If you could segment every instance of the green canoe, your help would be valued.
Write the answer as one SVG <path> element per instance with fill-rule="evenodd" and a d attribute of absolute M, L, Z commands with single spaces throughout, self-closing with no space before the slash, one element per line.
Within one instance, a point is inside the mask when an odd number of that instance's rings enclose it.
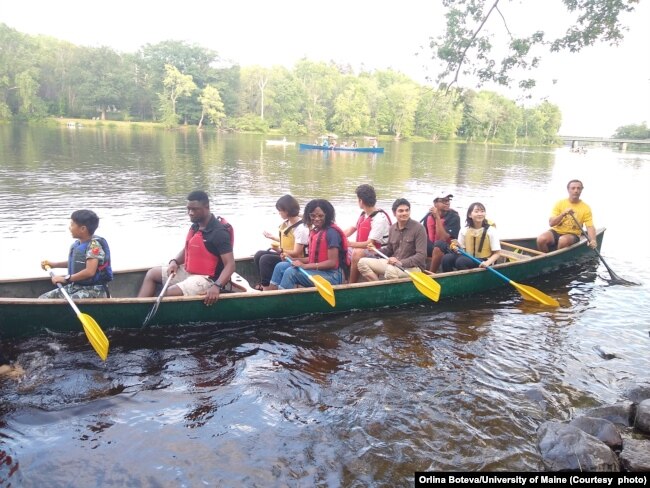
<path fill-rule="evenodd" d="M 318 293 L 315 288 L 261 292 L 234 287 L 235 293 L 223 294 L 217 303 L 209 308 L 204 305 L 202 297 L 165 297 L 149 326 L 201 323 L 208 323 L 218 327 L 225 323 L 258 321 L 314 314 L 328 314 L 425 303 L 432 307 L 439 306 L 420 293 L 408 278 L 402 279 L 334 286 L 336 307 L 331 307 Z M 65 300 L 41 300 L 34 298 L 53 288 L 49 277 L 31 279 L 0 280 L 0 339 L 30 336 L 42 333 L 46 330 L 54 332 L 79 331 L 81 327 L 73 310 Z M 155 302 L 155 298 L 134 298 L 147 269 L 116 271 L 114 280 L 110 285 L 112 299 L 87 299 L 75 301 L 82 313 L 92 316 L 103 330 L 139 328 Z M 503 240 L 504 258 L 494 267 L 511 280 L 522 283 L 550 274 L 561 268 L 580 265 L 598 258 L 583 240 L 571 247 L 545 254 L 535 251 L 535 238 Z M 470 296 L 509 286 L 504 280 L 482 269 L 435 274 L 434 279 L 441 285 L 440 304 L 452 297 Z M 237 259 L 237 273 L 252 284 L 257 283 L 258 277 L 251 258 Z M 601 245 L 605 229 L 598 229 L 598 245 Z"/>

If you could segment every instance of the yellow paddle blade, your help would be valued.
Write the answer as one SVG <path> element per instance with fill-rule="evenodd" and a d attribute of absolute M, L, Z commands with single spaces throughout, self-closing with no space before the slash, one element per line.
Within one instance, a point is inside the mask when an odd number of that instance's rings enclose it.
<path fill-rule="evenodd" d="M 332 287 L 331 283 L 321 276 L 319 275 L 309 275 L 310 280 L 313 282 L 322 298 L 328 302 L 332 307 L 335 307 L 335 300 L 334 291 Z"/>
<path fill-rule="evenodd" d="M 100 357 L 104 362 L 107 358 L 109 347 L 109 341 L 100 327 L 92 317 L 83 313 L 79 313 L 78 317 L 82 324 L 87 337 L 92 346 Z"/>
<path fill-rule="evenodd" d="M 416 271 L 412 272 L 406 271 L 409 275 L 418 291 L 433 301 L 437 302 L 439 300 L 441 288 L 440 284 L 428 275 L 420 271 Z"/>
<path fill-rule="evenodd" d="M 558 301 L 551 297 L 536 289 L 532 287 L 527 285 L 523 285 L 510 280 L 510 284 L 514 286 L 520 293 L 523 298 L 530 301 L 536 301 L 540 303 L 548 306 L 559 307 L 560 305 Z"/>

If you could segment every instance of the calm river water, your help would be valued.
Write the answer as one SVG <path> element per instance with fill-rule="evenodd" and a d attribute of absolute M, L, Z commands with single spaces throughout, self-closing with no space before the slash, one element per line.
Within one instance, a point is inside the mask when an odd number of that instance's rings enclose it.
<path fill-rule="evenodd" d="M 373 183 L 385 209 L 399 196 L 410 199 L 414 218 L 423 217 L 437 191 L 454 193 L 453 207 L 463 214 L 471 201 L 483 201 L 503 238 L 536 235 L 546 228 L 552 203 L 566 195 L 566 182 L 574 177 L 584 180 L 584 200 L 592 206 L 597 226 L 607 227 L 602 253 L 618 275 L 642 283 L 639 287 L 609 286 L 605 268 L 599 263 L 533 283 L 547 294 L 562 298 L 563 308 L 547 311 L 529 307 L 514 289 L 441 304 L 272 323 L 249 323 L 218 332 L 209 326 L 147 329 L 135 332 L 108 331 L 112 352 L 102 365 L 83 336 L 50 334 L 26 340 L 2 340 L 3 350 L 26 370 L 21 382 L 0 379 L 0 447 L 19 463 L 16 486 L 412 486 L 415 470 L 542 470 L 536 446 L 536 429 L 543 421 L 567 419 L 589 407 L 616 402 L 635 384 L 650 384 L 650 266 L 647 226 L 637 224 L 647 208 L 650 154 L 593 147 L 584 156 L 561 149 L 536 149 L 441 143 L 387 143 L 385 155 L 333 154 L 264 145 L 264 137 L 133 130 L 0 127 L 0 278 L 41 276 L 40 259 L 64 259 L 71 240 L 67 228 L 71 210 L 93 208 L 101 217 L 99 233 L 110 241 L 116 270 L 165 263 L 181 248 L 188 223 L 184 208 L 186 194 L 204 188 L 211 195 L 213 211 L 228 218 L 236 230 L 235 256 L 246 256 L 267 245 L 261 231 L 274 230 L 279 222 L 273 203 L 284 193 L 292 193 L 303 204 L 315 196 L 332 200 L 341 226 L 352 224 L 358 215 L 354 190 L 361 183 Z M 604 360 L 602 351 L 617 357 Z"/>

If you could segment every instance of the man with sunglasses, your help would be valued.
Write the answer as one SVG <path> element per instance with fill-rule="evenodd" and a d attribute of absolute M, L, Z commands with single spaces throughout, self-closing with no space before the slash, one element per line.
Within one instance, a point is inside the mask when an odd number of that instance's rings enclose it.
<path fill-rule="evenodd" d="M 433 205 L 428 213 L 421 221 L 427 232 L 427 254 L 431 257 L 431 261 L 429 271 L 436 273 L 442 261 L 444 255 L 452 252 L 448 246 L 452 239 L 457 239 L 460 229 L 460 218 L 458 213 L 454 210 L 450 208 L 450 202 L 454 195 L 447 192 L 441 192 L 433 199 Z"/>

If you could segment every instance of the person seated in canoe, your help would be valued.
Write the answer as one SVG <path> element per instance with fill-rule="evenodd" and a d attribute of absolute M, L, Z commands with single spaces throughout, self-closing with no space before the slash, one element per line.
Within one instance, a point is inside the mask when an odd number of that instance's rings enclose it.
<path fill-rule="evenodd" d="M 361 275 L 368 281 L 378 281 L 380 274 L 386 279 L 404 278 L 410 276 L 396 266 L 400 266 L 411 272 L 425 269 L 427 238 L 424 227 L 410 217 L 411 207 L 409 201 L 403 198 L 399 198 L 392 204 L 392 211 L 397 221 L 390 226 L 387 243 L 379 249 L 389 259 L 365 257 L 361 258 L 358 263 L 358 269 Z M 376 248 L 372 241 L 367 246 L 372 253 Z"/>
<path fill-rule="evenodd" d="M 495 226 L 486 219 L 486 208 L 481 202 L 474 202 L 468 207 L 465 226 L 459 230 L 458 241 L 452 241 L 450 247 L 452 252 L 457 246 L 481 261 L 480 265 L 468 257 L 455 252 L 444 255 L 442 259 L 443 273 L 455 270 L 464 270 L 479 267 L 487 267 L 493 265 L 500 256 L 500 242 Z"/>
<path fill-rule="evenodd" d="M 264 231 L 264 236 L 272 241 L 272 248 L 258 251 L 254 256 L 254 263 L 260 276 L 260 283 L 255 287 L 259 290 L 269 290 L 270 282 L 275 266 L 287 257 L 297 258 L 306 256 L 306 249 L 309 239 L 309 230 L 304 224 L 300 214 L 300 206 L 297 200 L 291 195 L 284 195 L 278 199 L 275 206 L 283 221 L 276 234 Z"/>
<path fill-rule="evenodd" d="M 337 145 L 337 144 L 336 140 L 331 140 L 329 147 L 331 149 L 335 148 Z"/>
<path fill-rule="evenodd" d="M 428 239 L 427 246 L 427 255 L 431 257 L 431 263 L 428 270 L 434 273 L 438 272 L 443 256 L 452 252 L 449 248 L 449 244 L 452 239 L 458 239 L 458 235 L 460 228 L 460 218 L 458 213 L 454 210 L 450 208 L 450 202 L 454 195 L 447 192 L 441 192 L 433 199 L 433 205 L 430 210 L 421 221 L 426 230 Z"/>
<path fill-rule="evenodd" d="M 378 147 L 378 143 L 376 138 L 372 140 L 371 146 L 372 148 L 376 148 Z"/>
<path fill-rule="evenodd" d="M 64 294 L 58 286 L 59 283 L 72 299 L 91 298 L 106 298 L 110 296 L 107 284 L 113 279 L 110 250 L 107 242 L 104 238 L 94 234 L 99 224 L 99 218 L 96 213 L 90 210 L 85 209 L 72 212 L 69 228 L 72 237 L 76 239 L 70 248 L 67 261 L 59 261 L 41 260 L 41 267 L 45 270 L 52 268 L 67 268 L 67 275 L 56 275 L 51 278 L 52 283 L 58 287 L 43 294 L 38 298 L 49 299 L 64 298 Z"/>
<path fill-rule="evenodd" d="M 352 149 L 353 148 L 357 148 L 358 146 L 358 145 L 356 140 L 353 140 L 351 144 Z"/>
<path fill-rule="evenodd" d="M 537 237 L 537 247 L 539 251 L 547 252 L 571 246 L 579 241 L 583 225 L 587 226 L 587 234 L 589 238 L 588 245 L 595 250 L 597 245 L 596 236 L 596 231 L 593 221 L 591 208 L 580 198 L 584 187 L 580 180 L 572 180 L 567 184 L 568 198 L 558 201 L 553 208 L 549 220 L 550 229 L 546 231 Z"/>
<path fill-rule="evenodd" d="M 342 148 L 346 148 L 347 146 L 347 142 L 345 141 L 343 141 L 340 146 Z"/>
<path fill-rule="evenodd" d="M 324 138 L 322 142 L 322 146 L 325 147 L 329 147 L 329 144 L 328 139 Z"/>
<path fill-rule="evenodd" d="M 185 245 L 167 265 L 159 266 L 149 269 L 139 290 L 138 297 L 151 297 L 155 295 L 157 286 L 166 282 L 169 276 L 173 275 L 165 292 L 165 296 L 182 296 L 205 295 L 204 303 L 209 306 L 215 303 L 230 281 L 232 275 L 235 271 L 235 263 L 233 251 L 234 232 L 232 226 L 221 217 L 216 217 L 211 213 L 208 194 L 203 191 L 193 191 L 187 197 L 187 212 L 192 223 L 185 240 Z"/>
<path fill-rule="evenodd" d="M 298 268 L 306 270 L 309 274 L 321 276 L 333 285 L 344 283 L 346 268 L 349 264 L 347 260 L 347 238 L 343 232 L 335 223 L 335 210 L 331 203 L 324 199 L 315 199 L 307 203 L 304 210 L 303 218 L 305 225 L 311 227 L 309 239 L 309 256 L 281 262 L 276 265 L 271 280 L 271 289 L 291 289 L 297 286 L 310 287 L 315 285 Z"/>
<path fill-rule="evenodd" d="M 359 281 L 360 275 L 358 268 L 358 262 L 363 257 L 376 257 L 376 255 L 367 249 L 368 244 L 373 243 L 376 247 L 380 247 L 384 245 L 388 242 L 388 236 L 391 223 L 391 219 L 385 211 L 376 207 L 377 198 L 374 188 L 368 184 L 362 184 L 355 189 L 358 200 L 358 204 L 362 211 L 355 225 L 345 229 L 345 235 L 349 237 L 356 232 L 356 240 L 352 241 L 348 239 L 349 252 L 351 260 L 349 282 L 352 283 Z"/>

